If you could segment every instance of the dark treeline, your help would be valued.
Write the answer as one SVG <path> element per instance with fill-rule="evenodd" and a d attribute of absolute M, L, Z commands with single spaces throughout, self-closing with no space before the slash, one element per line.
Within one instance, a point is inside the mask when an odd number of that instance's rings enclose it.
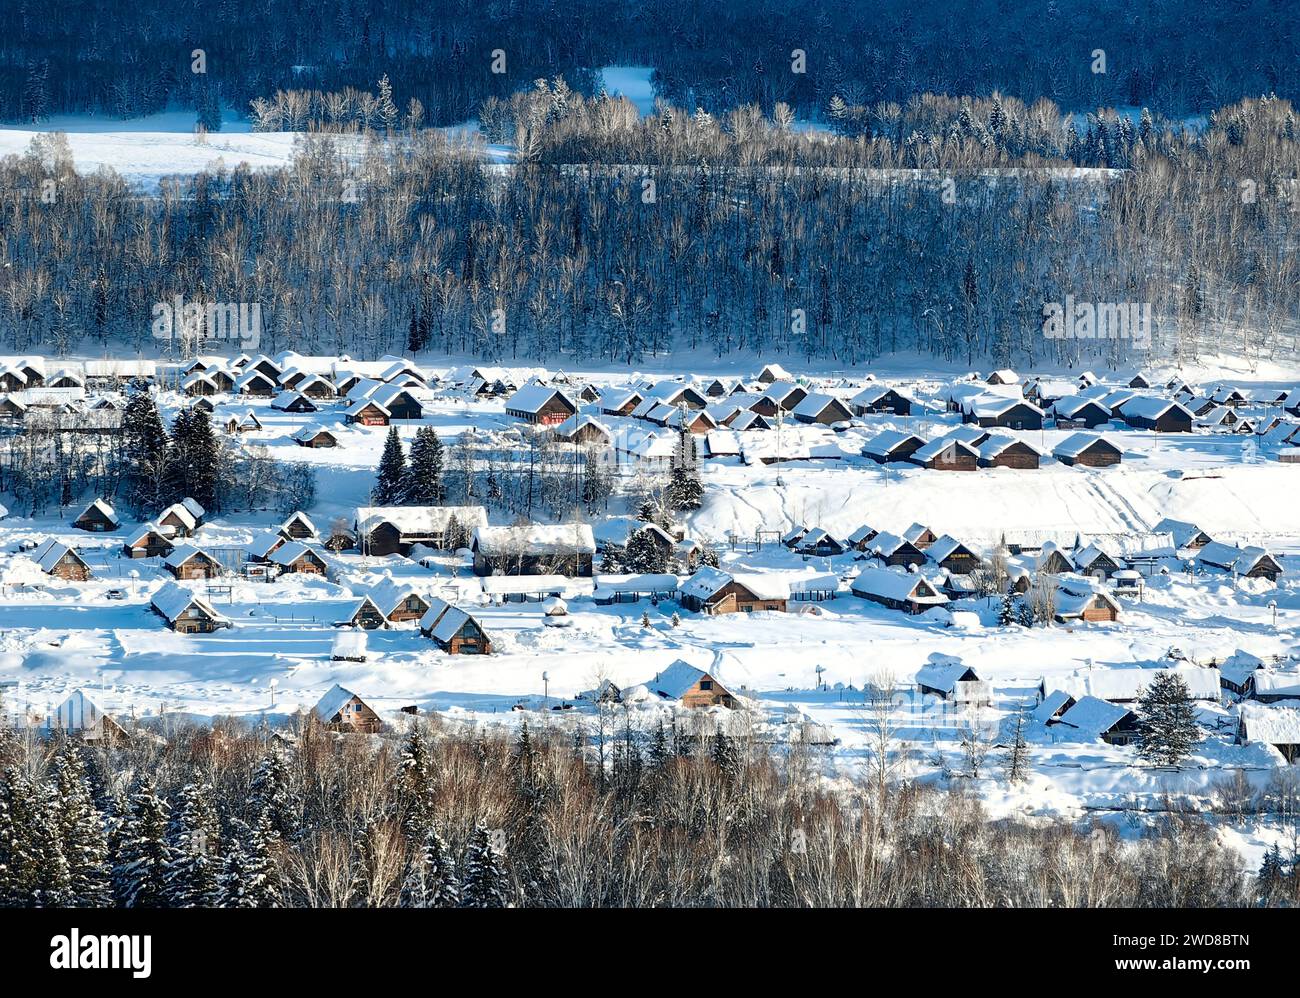
<path fill-rule="evenodd" d="M 459 730 L 420 720 L 409 733 L 339 737 L 307 719 L 279 735 L 226 723 L 94 746 L 5 735 L 0 747 L 0 905 L 149 907 L 392 906 L 431 907 L 568 906 L 995 906 L 1182 907 L 1296 903 L 1295 856 L 1272 851 L 1257 879 L 1241 875 L 1239 857 L 1220 845 L 1206 819 L 1172 808 L 1143 835 L 1122 840 L 1110 826 L 991 819 L 964 793 L 862 784 L 830 790 L 810 749 L 775 752 L 743 736 L 658 726 L 649 732 L 609 710 L 574 735 L 523 729 L 516 736 Z M 1295 822 L 1295 788 L 1282 781 L 1252 801 L 1276 820 Z"/>
<path fill-rule="evenodd" d="M 152 349 L 150 309 L 172 298 L 262 303 L 262 348 L 375 356 L 405 350 L 493 359 L 578 357 L 635 363 L 673 349 L 768 352 L 854 364 L 900 349 L 967 363 L 980 356 L 1007 365 L 1183 363 L 1222 349 L 1252 358 L 1295 355 L 1297 322 L 1297 143 L 1294 111 L 1288 101 L 1262 97 L 1224 108 L 1196 133 L 1103 119 L 1076 141 L 1053 106 L 1026 107 L 1010 98 L 976 102 L 921 97 L 896 113 L 867 112 L 868 134 L 850 121 L 843 136 L 799 135 L 748 108 L 725 117 L 665 113 L 643 122 L 625 102 L 569 100 L 557 111 L 550 85 L 509 106 L 526 117 L 522 164 L 485 169 L 475 148 L 426 129 L 365 136 L 308 136 L 291 168 L 204 174 L 165 185 L 158 198 L 138 197 L 115 175 L 77 176 L 57 135 L 0 164 L 0 345 L 6 350 Z M 1070 296 L 1081 302 L 1150 302 L 1156 325 L 1149 354 L 1128 340 L 1048 339 L 1043 334 L 1043 305 Z M 566 162 L 579 144 L 589 144 L 606 164 Z M 1074 171 L 1069 156 L 1122 171 Z M 613 165 L 643 156 L 657 167 Z"/>
<path fill-rule="evenodd" d="M 183 5 L 156 0 L 13 0 L 0 43 L 0 118 L 31 120 L 53 113 L 91 111 L 131 117 L 185 105 L 207 119 L 218 101 L 245 112 L 253 100 L 296 87 L 323 91 L 370 90 L 387 73 L 399 108 L 417 99 L 431 125 L 462 121 L 490 96 L 505 97 L 536 78 L 561 74 L 589 95 L 596 83 L 590 67 L 626 63 L 655 67 L 658 92 L 674 103 L 719 114 L 752 102 L 768 109 L 781 100 L 807 116 L 821 110 L 833 95 L 864 105 L 926 90 L 987 95 L 998 89 L 1030 101 L 1042 96 L 1073 108 L 1144 103 L 1172 115 L 1207 110 L 1247 93 L 1297 93 L 1300 50 L 1293 13 L 1284 0 L 1149 0 L 1139 3 L 1110 0 L 986 0 L 957 4 L 942 0 L 861 3 L 857 0 L 733 0 L 725 3 L 667 0 L 651 4 L 595 0 L 421 3 L 386 0 L 271 0 Z M 193 50 L 203 49 L 206 73 L 192 72 Z M 504 72 L 492 72 L 493 53 L 506 53 Z M 805 53 L 804 72 L 793 71 L 795 50 Z M 1105 51 L 1104 72 L 1097 72 L 1096 50 Z"/>

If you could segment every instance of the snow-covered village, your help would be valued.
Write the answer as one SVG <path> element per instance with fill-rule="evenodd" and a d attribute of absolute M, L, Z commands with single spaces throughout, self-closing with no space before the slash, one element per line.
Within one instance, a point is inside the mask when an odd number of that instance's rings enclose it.
<path fill-rule="evenodd" d="M 888 22 L 886 4 L 665 5 L 662 37 L 624 6 L 516 4 L 489 10 L 370 4 L 223 6 L 212 25 L 147 1 L 86 0 L 86 22 L 104 26 L 90 59 L 81 25 L 22 29 L 0 56 L 0 906 L 30 909 L 772 907 L 1265 909 L 1300 904 L 1300 321 L 1296 36 L 1198 0 L 1121 17 L 1107 0 L 1032 15 L 1048 45 L 1027 48 L 1017 15 L 927 0 Z M 104 967 L 105 954 L 59 936 L 52 968 Z M 1212 969 L 1228 971 L 1246 943 L 1217 934 Z M 1148 947 L 1118 934 L 1092 956 Z"/>

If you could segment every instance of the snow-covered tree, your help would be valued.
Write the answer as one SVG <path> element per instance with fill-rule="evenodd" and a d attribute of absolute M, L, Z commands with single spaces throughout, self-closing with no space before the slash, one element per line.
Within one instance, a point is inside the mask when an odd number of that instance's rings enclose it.
<path fill-rule="evenodd" d="M 118 903 L 125 907 L 156 908 L 165 906 L 167 899 L 167 872 L 173 861 L 172 849 L 167 841 L 168 819 L 168 805 L 158 794 L 151 778 L 143 776 L 130 796 L 127 817 L 117 841 L 117 855 L 113 857 L 114 888 Z"/>
<path fill-rule="evenodd" d="M 376 481 L 371 494 L 372 501 L 375 505 L 382 506 L 396 505 L 402 502 L 405 483 L 405 456 L 397 427 L 391 426 L 387 435 L 376 475 Z"/>
<path fill-rule="evenodd" d="M 219 879 L 222 867 L 219 846 L 220 826 L 210 784 L 189 783 L 182 788 L 172 819 L 168 839 L 172 849 L 172 858 L 166 875 L 168 904 L 172 907 L 181 908 L 217 906 L 220 899 Z"/>
<path fill-rule="evenodd" d="M 1158 765 L 1176 766 L 1190 754 L 1194 746 L 1202 737 L 1196 718 L 1196 710 L 1188 687 L 1183 678 L 1174 672 L 1159 672 L 1143 692 L 1137 704 L 1137 713 L 1139 718 L 1138 745 L 1139 756 Z"/>
<path fill-rule="evenodd" d="M 66 867 L 68 896 L 60 901 L 67 907 L 107 907 L 113 902 L 109 876 L 107 835 L 104 815 L 94 806 L 81 748 L 69 740 L 62 747 L 53 765 L 49 818 L 51 830 Z"/>
<path fill-rule="evenodd" d="M 509 879 L 503 859 L 494 842 L 492 836 L 484 826 L 478 824 L 467 843 L 461 866 L 461 907 L 472 908 L 500 908 L 509 906 Z"/>

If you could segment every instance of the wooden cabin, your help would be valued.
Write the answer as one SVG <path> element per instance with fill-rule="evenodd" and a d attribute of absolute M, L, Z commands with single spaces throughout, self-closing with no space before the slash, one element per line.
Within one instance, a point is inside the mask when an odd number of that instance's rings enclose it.
<path fill-rule="evenodd" d="M 327 568 L 323 559 L 315 550 L 299 541 L 290 541 L 279 547 L 270 554 L 268 561 L 278 567 L 283 574 L 306 574 L 323 576 L 327 574 Z"/>
<path fill-rule="evenodd" d="M 421 633 L 433 640 L 438 647 L 449 654 L 456 655 L 462 654 L 485 655 L 492 653 L 492 641 L 479 622 L 469 613 L 438 598 L 431 598 L 429 608 L 420 620 L 419 626 Z"/>
<path fill-rule="evenodd" d="M 105 500 L 97 498 L 84 509 L 72 523 L 74 528 L 90 532 L 110 532 L 119 528 L 120 522 L 112 507 Z"/>
<path fill-rule="evenodd" d="M 175 582 L 169 582 L 152 596 L 151 605 L 153 611 L 163 618 L 171 629 L 179 633 L 212 633 L 220 629 L 232 627 L 231 621 L 212 607 L 204 598 Z"/>
<path fill-rule="evenodd" d="M 704 708 L 718 706 L 734 709 L 740 705 L 735 696 L 711 674 L 678 659 L 644 685 L 651 693 L 666 701 L 675 701 L 685 708 Z"/>
<path fill-rule="evenodd" d="M 759 576 L 746 577 L 743 581 L 728 573 L 708 566 L 699 569 L 679 586 L 679 600 L 686 610 L 713 615 L 762 611 L 787 612 L 789 593 L 787 586 Z"/>
<path fill-rule="evenodd" d="M 66 581 L 84 582 L 89 580 L 92 574 L 89 566 L 76 550 L 50 537 L 31 553 L 31 557 L 45 574 Z"/>
<path fill-rule="evenodd" d="M 1054 447 L 1053 455 L 1059 462 L 1068 466 L 1107 467 L 1120 464 L 1122 460 L 1122 450 L 1105 437 L 1084 433 L 1075 433 Z"/>
<path fill-rule="evenodd" d="M 124 557 L 134 559 L 160 557 L 164 558 L 171 553 L 175 546 L 171 539 L 154 524 L 146 523 L 124 543 L 122 551 Z"/>
<path fill-rule="evenodd" d="M 850 592 L 855 596 L 904 613 L 914 615 L 948 603 L 948 598 L 937 590 L 929 581 L 919 574 L 893 570 L 886 568 L 864 567 L 850 584 Z"/>
<path fill-rule="evenodd" d="M 293 434 L 293 440 L 299 446 L 316 449 L 323 448 L 333 448 L 338 446 L 338 440 L 332 433 L 320 426 L 312 424 L 301 428 Z"/>
<path fill-rule="evenodd" d="M 378 714 L 357 695 L 336 684 L 313 708 L 313 712 L 318 719 L 331 729 L 345 733 L 374 734 L 382 730 L 383 723 Z"/>
<path fill-rule="evenodd" d="M 184 545 L 175 548 L 164 560 L 164 567 L 177 579 L 210 579 L 218 577 L 222 572 L 222 567 L 218 561 L 202 549 L 189 545 Z"/>
<path fill-rule="evenodd" d="M 372 399 L 363 399 L 350 406 L 345 412 L 345 420 L 350 424 L 358 424 L 364 426 L 389 426 L 391 414 L 388 409 Z"/>
<path fill-rule="evenodd" d="M 566 393 L 559 389 L 539 384 L 526 385 L 508 399 L 505 404 L 506 414 L 535 424 L 550 426 L 558 425 L 577 413 L 579 407 Z"/>

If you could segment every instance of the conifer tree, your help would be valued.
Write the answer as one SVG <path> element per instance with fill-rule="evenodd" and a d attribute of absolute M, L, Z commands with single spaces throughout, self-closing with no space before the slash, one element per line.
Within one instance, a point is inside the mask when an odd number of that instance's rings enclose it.
<path fill-rule="evenodd" d="M 431 826 L 425 839 L 413 857 L 402 890 L 400 903 L 403 907 L 424 908 L 452 908 L 460 906 L 460 890 L 454 863 L 446 844 L 436 827 Z"/>
<path fill-rule="evenodd" d="M 69 881 L 66 864 L 58 848 L 58 841 L 51 831 L 47 794 L 16 766 L 10 766 L 0 780 L 0 907 L 31 907 L 67 904 Z"/>
<path fill-rule="evenodd" d="M 418 843 L 423 841 L 433 825 L 433 782 L 432 765 L 427 740 L 421 728 L 417 725 L 411 731 L 403 746 L 399 760 L 395 787 L 402 813 L 403 830 L 412 841 Z"/>
<path fill-rule="evenodd" d="M 1009 589 L 1003 595 L 999 611 L 998 620 L 999 626 L 1008 627 L 1016 622 L 1016 612 L 1014 602 L 1013 590 Z"/>
<path fill-rule="evenodd" d="M 152 396 L 146 389 L 137 389 L 130 393 L 123 413 L 122 432 L 122 476 L 124 496 L 129 507 L 138 515 L 157 510 L 161 506 L 169 464 L 169 440 Z"/>
<path fill-rule="evenodd" d="M 81 749 L 70 740 L 64 744 L 54 763 L 52 777 L 50 819 L 51 830 L 67 868 L 68 897 L 62 902 L 68 907 L 108 907 L 113 902 L 108 872 L 108 844 L 104 815 L 94 806 Z"/>
<path fill-rule="evenodd" d="M 231 823 L 232 833 L 227 848 L 220 879 L 220 906 L 224 908 L 279 908 L 281 883 L 277 866 L 271 853 L 272 845 L 277 839 L 269 813 L 265 810 L 250 824 L 234 818 Z"/>
<path fill-rule="evenodd" d="M 173 860 L 172 851 L 166 840 L 168 824 L 168 806 L 158 795 L 152 780 L 144 776 L 130 796 L 128 816 L 117 843 L 118 853 L 114 860 L 114 877 L 117 900 L 123 907 L 153 908 L 163 907 L 167 900 L 167 872 Z"/>
<path fill-rule="evenodd" d="M 1028 778 L 1028 764 L 1029 748 L 1024 736 L 1024 710 L 1017 712 L 1011 746 L 1007 750 L 1005 762 L 1006 777 L 1009 783 L 1020 783 Z"/>
<path fill-rule="evenodd" d="M 714 736 L 711 751 L 711 756 L 714 763 L 718 768 L 727 782 L 733 782 L 738 772 L 739 760 L 735 745 L 723 730 L 719 727 Z"/>
<path fill-rule="evenodd" d="M 220 901 L 219 877 L 222 869 L 219 848 L 220 824 L 209 785 L 189 783 L 182 788 L 169 831 L 169 841 L 173 854 L 167 873 L 167 897 L 170 908 L 215 907 Z"/>
<path fill-rule="evenodd" d="M 445 492 L 443 478 L 445 459 L 445 448 L 433 427 L 427 426 L 418 430 L 412 444 L 403 480 L 403 503 L 414 505 L 441 505 Z"/>
<path fill-rule="evenodd" d="M 461 907 L 472 908 L 499 908 L 508 907 L 508 877 L 503 860 L 488 830 L 481 825 L 477 825 L 467 845 L 463 861 L 463 873 L 461 879 Z"/>
<path fill-rule="evenodd" d="M 371 494 L 372 503 L 379 506 L 388 506 L 400 504 L 403 498 L 403 490 L 405 483 L 405 457 L 401 441 L 396 426 L 391 426 L 388 432 L 376 475 L 376 481 Z"/>
<path fill-rule="evenodd" d="M 255 829 L 258 822 L 265 816 L 273 833 L 287 840 L 295 840 L 301 829 L 301 819 L 299 803 L 290 785 L 290 777 L 284 761 L 279 752 L 272 750 L 263 759 L 253 777 L 250 787 L 248 801 L 249 826 Z"/>
<path fill-rule="evenodd" d="M 1190 691 L 1182 677 L 1173 672 L 1159 672 L 1139 698 L 1137 712 L 1139 717 L 1138 744 L 1138 756 L 1159 765 L 1176 766 L 1187 757 L 1201 736 Z"/>

